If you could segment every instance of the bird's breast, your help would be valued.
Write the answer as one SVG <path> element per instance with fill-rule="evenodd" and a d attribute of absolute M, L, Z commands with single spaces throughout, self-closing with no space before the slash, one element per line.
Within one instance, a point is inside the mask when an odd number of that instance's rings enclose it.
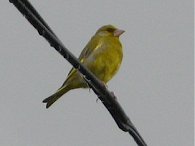
<path fill-rule="evenodd" d="M 112 42 L 108 43 L 100 43 L 98 47 L 88 58 L 86 62 L 86 65 L 89 69 L 93 73 L 101 80 L 106 83 L 115 75 L 119 68 L 122 61 L 123 54 L 122 53 L 122 47 L 120 43 L 121 42 Z"/>

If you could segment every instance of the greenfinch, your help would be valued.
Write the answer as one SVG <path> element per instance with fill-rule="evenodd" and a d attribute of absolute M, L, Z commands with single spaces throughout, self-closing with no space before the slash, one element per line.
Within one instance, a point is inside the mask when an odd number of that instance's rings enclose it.
<path fill-rule="evenodd" d="M 119 37 L 123 32 L 124 34 L 124 30 L 119 29 L 111 25 L 105 25 L 98 29 L 94 36 L 91 39 L 85 47 L 81 53 L 79 57 L 79 61 L 86 67 L 99 79 L 105 84 L 116 74 L 121 64 L 123 56 L 122 45 L 119 39 Z M 46 108 L 49 108 L 53 103 L 70 90 L 80 88 L 88 88 L 87 84 L 80 73 L 74 68 L 72 68 L 69 73 L 67 77 L 67 78 L 63 84 L 54 94 L 43 100 L 43 103 L 46 103 Z"/>

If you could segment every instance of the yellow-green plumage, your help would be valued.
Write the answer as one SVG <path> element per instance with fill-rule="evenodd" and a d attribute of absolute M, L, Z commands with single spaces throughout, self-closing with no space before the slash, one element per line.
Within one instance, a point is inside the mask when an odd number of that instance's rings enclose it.
<path fill-rule="evenodd" d="M 122 46 L 119 40 L 119 36 L 125 31 L 121 30 L 120 30 L 111 25 L 107 25 L 100 28 L 91 39 L 81 53 L 79 57 L 80 62 L 84 65 L 97 77 L 103 82 L 106 84 L 116 73 L 118 70 L 122 61 L 123 55 L 122 50 Z M 70 90 L 72 89 L 81 88 L 87 88 L 88 86 L 85 82 L 81 75 L 78 71 L 73 68 L 72 68 L 68 75 L 68 76 L 64 83 L 54 94 L 47 98 L 42 101 L 45 103 L 47 103 L 46 108 L 50 107 L 50 106 L 64 94 Z"/>

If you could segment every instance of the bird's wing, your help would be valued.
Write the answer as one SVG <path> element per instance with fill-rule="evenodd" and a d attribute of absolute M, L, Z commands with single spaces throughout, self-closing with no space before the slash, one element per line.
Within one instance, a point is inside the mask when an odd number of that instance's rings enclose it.
<path fill-rule="evenodd" d="M 91 53 L 95 51 L 93 50 L 95 50 L 100 47 L 100 41 L 99 37 L 95 36 L 94 35 L 82 51 L 79 57 L 79 61 L 82 63 L 84 62 L 86 58 L 88 58 Z M 67 78 L 61 87 L 62 87 L 66 84 L 68 77 L 69 77 L 76 72 L 75 68 L 72 68 L 69 72 L 67 76 L 68 76 Z"/>
<path fill-rule="evenodd" d="M 100 38 L 97 36 L 92 37 L 91 39 L 85 47 L 81 53 L 79 57 L 79 59 L 81 62 L 82 64 L 83 60 L 83 59 L 88 58 L 89 55 L 93 52 L 95 52 L 93 51 L 97 49 L 95 48 L 98 48 L 100 42 Z"/>
<path fill-rule="evenodd" d="M 91 38 L 91 39 L 82 51 L 79 57 L 79 60 L 82 64 L 84 62 L 87 57 L 88 59 L 88 57 L 93 51 L 94 53 L 94 49 L 95 51 L 99 46 L 99 41 L 100 43 L 99 37 L 94 36 L 94 37 Z M 73 68 L 69 71 L 68 76 L 73 72 L 74 68 Z"/>

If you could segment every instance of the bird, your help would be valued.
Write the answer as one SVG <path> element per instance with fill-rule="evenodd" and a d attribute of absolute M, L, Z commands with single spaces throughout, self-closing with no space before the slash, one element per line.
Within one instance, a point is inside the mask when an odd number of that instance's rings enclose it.
<path fill-rule="evenodd" d="M 80 63 L 82 64 L 88 69 L 89 69 L 105 86 L 107 82 L 111 80 L 113 76 L 117 73 L 122 62 L 123 56 L 123 52 L 122 45 L 119 39 L 119 38 L 125 31 L 116 27 L 112 25 L 105 25 L 101 27 L 100 27 L 92 37 L 82 51 L 78 59 L 79 59 Z M 88 84 L 86 82 L 81 74 L 77 69 L 73 68 L 72 68 L 68 74 L 66 79 L 64 83 L 62 85 L 56 92 L 47 98 L 43 100 L 43 103 L 46 103 L 46 108 L 48 108 L 55 102 L 63 95 L 69 91 L 73 89 L 84 88 L 89 88 Z"/>

